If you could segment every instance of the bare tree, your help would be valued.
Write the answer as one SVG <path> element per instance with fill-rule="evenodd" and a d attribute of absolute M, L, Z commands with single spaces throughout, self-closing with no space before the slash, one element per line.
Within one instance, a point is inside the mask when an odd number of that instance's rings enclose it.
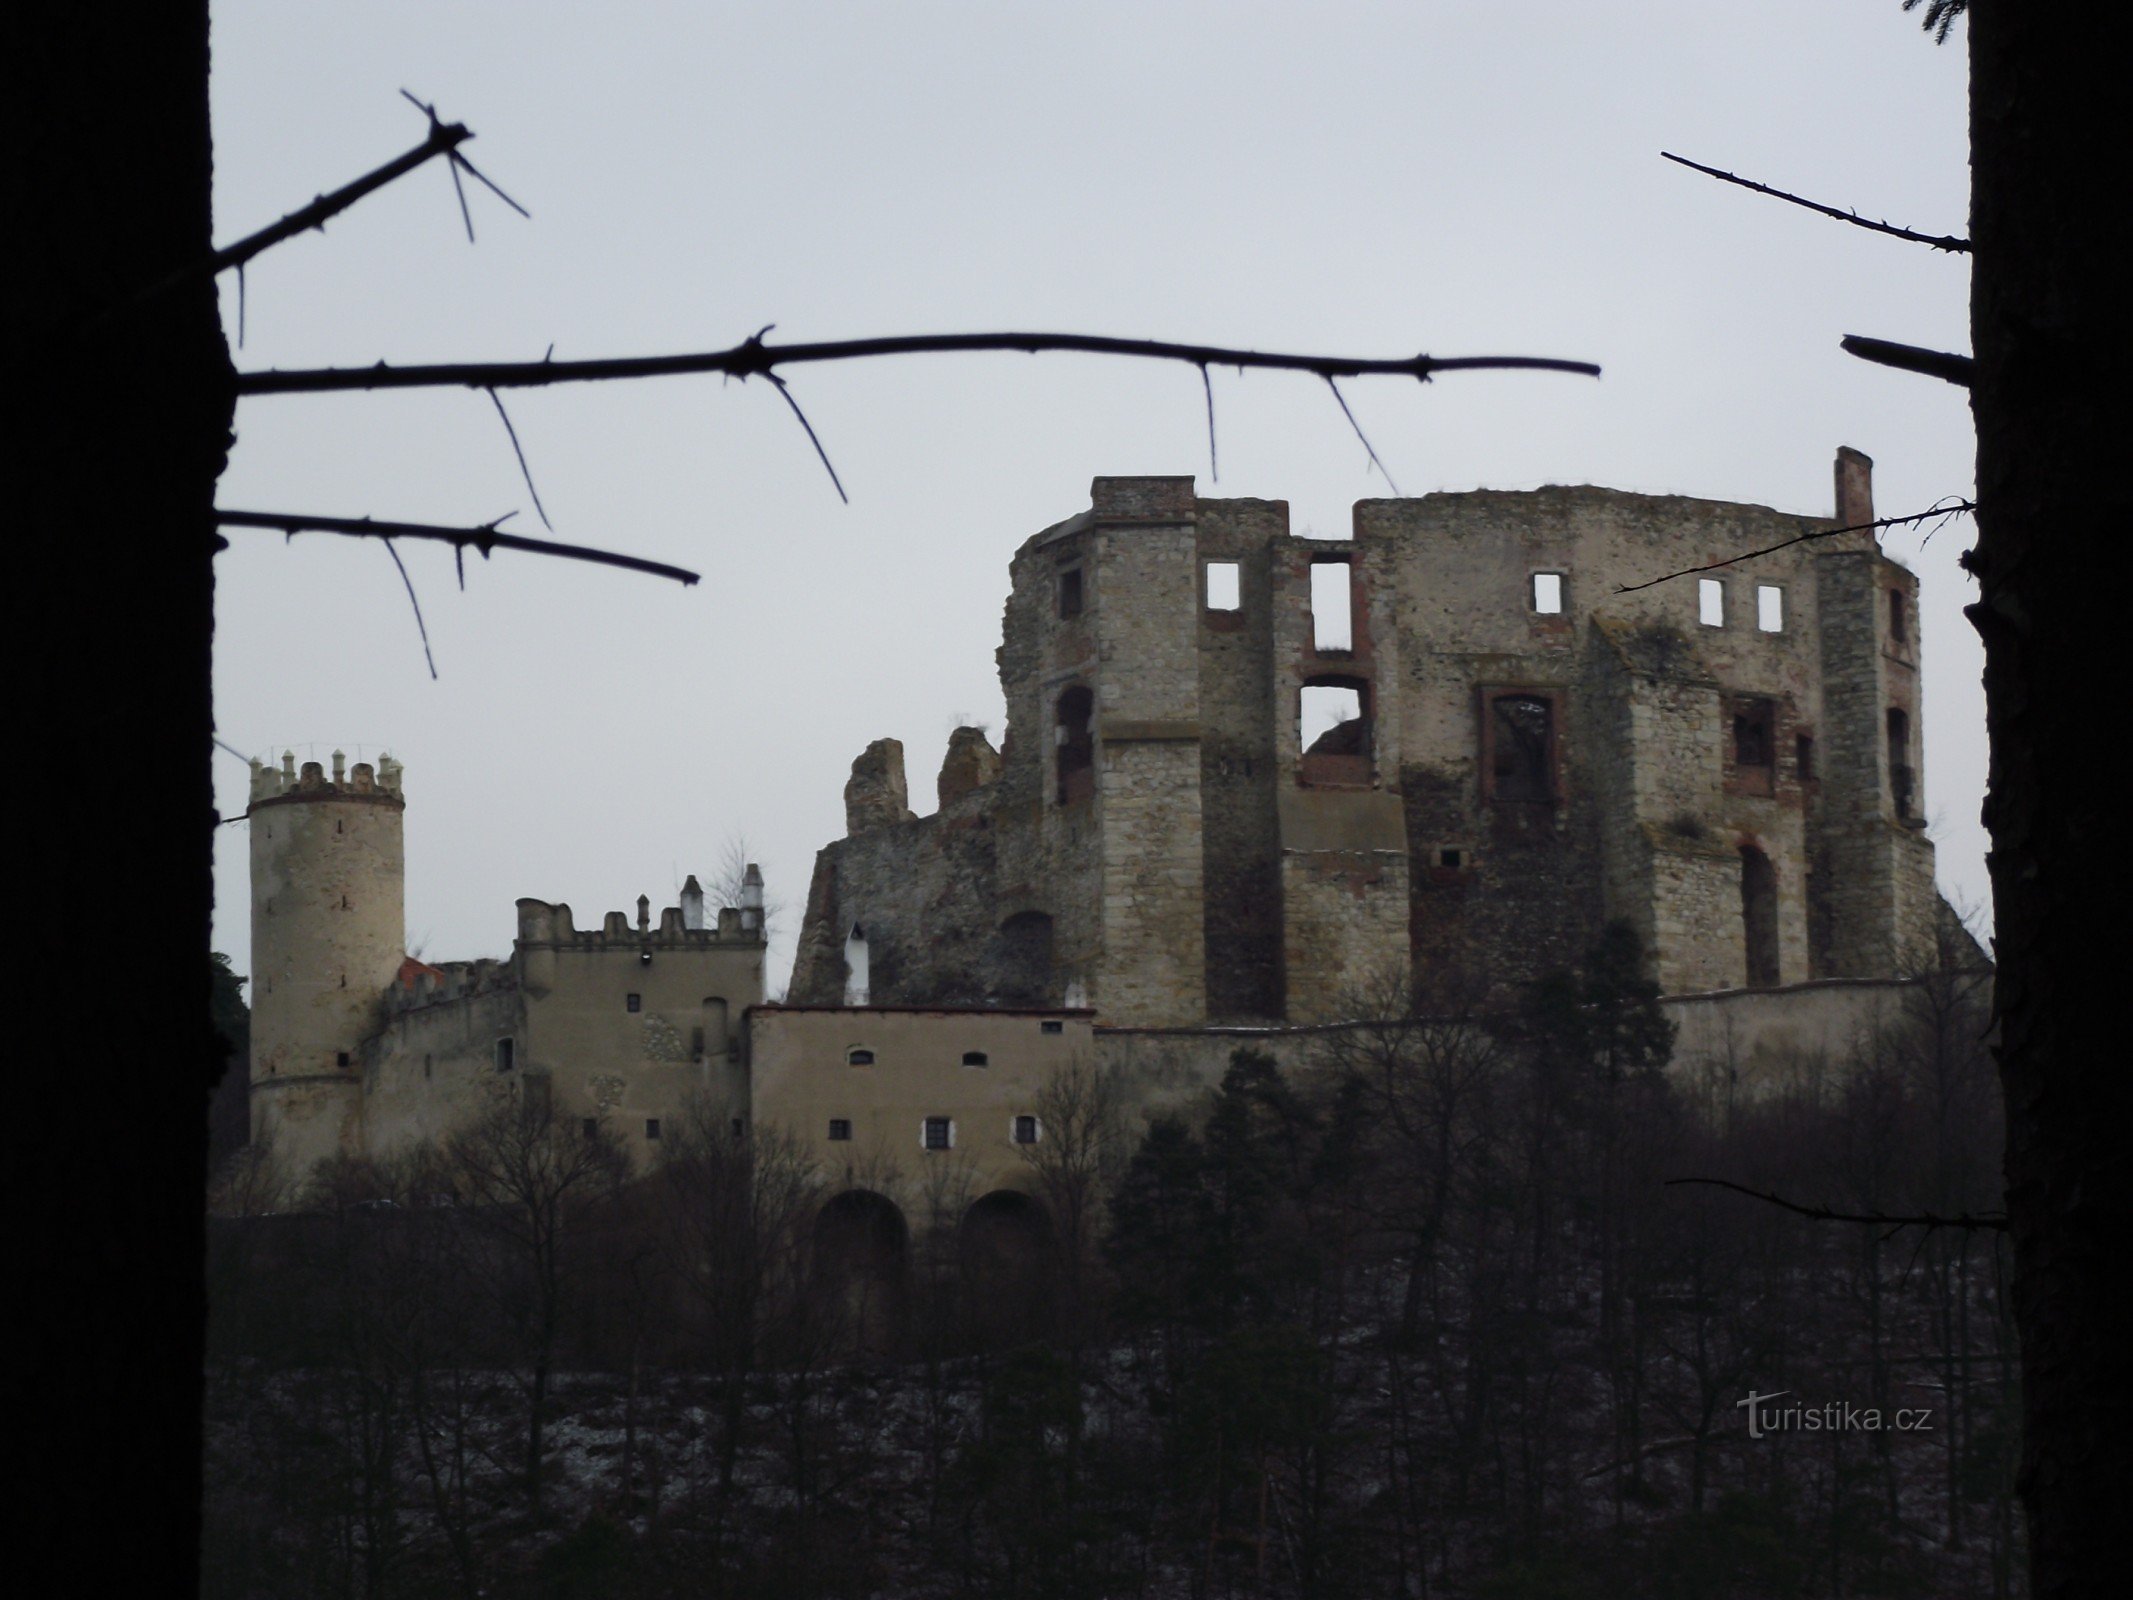
<path fill-rule="evenodd" d="M 628 1160 L 617 1137 L 601 1122 L 586 1130 L 558 1121 L 544 1080 L 529 1078 L 522 1091 L 515 1084 L 497 1087 L 478 1116 L 447 1143 L 449 1168 L 475 1220 L 499 1247 L 486 1275 L 492 1306 L 512 1333 L 527 1404 L 525 1482 L 530 1502 L 538 1513 L 542 1499 L 543 1433 L 566 1298 L 574 1284 L 567 1240 L 586 1207 L 613 1192 L 627 1174 Z"/>

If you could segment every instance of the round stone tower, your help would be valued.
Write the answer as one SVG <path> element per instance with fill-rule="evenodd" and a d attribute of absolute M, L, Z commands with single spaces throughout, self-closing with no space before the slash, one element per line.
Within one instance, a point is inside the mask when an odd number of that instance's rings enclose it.
<path fill-rule="evenodd" d="M 277 770 L 254 760 L 250 796 L 252 951 L 250 1084 L 253 1139 L 270 1141 L 289 1178 L 301 1182 L 321 1159 L 360 1151 L 361 1046 L 379 1027 L 381 999 L 405 960 L 403 814 L 400 766 L 388 756 L 344 770 L 345 756 L 334 751 L 330 778 L 316 761 L 298 766 L 286 751 Z"/>

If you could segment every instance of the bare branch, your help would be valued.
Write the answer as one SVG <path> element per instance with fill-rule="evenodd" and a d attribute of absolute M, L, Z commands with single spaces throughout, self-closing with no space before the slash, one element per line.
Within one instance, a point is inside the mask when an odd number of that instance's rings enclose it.
<path fill-rule="evenodd" d="M 1219 473 L 1215 425 L 1214 406 L 1209 368 L 1203 364 L 1199 369 L 1202 379 L 1206 405 L 1210 446 L 1210 468 L 1212 481 L 1219 482 Z"/>
<path fill-rule="evenodd" d="M 1835 208 L 1662 150 L 1663 158 L 1726 182 L 1774 197 L 1858 227 L 1914 242 L 1927 244 L 1938 250 L 1956 253 L 1968 253 L 1972 247 L 1967 239 L 1949 235 L 1936 236 L 1862 217 L 1855 211 Z"/>
<path fill-rule="evenodd" d="M 499 396 L 493 389 L 487 391 L 505 428 L 521 470 L 522 476 L 543 525 L 553 532 L 553 524 L 546 512 L 530 473 L 530 467 L 512 422 Z"/>
<path fill-rule="evenodd" d="M 1064 351 L 1178 361 L 1193 365 L 1298 371 L 1325 378 L 1383 375 L 1428 380 L 1439 372 L 1474 370 L 1543 370 L 1597 377 L 1601 369 L 1593 363 L 1552 358 L 1515 356 L 1364 358 L 1279 353 L 1095 335 L 1009 332 L 902 336 L 768 346 L 759 335 L 729 349 L 715 352 L 591 360 L 452 364 L 254 371 L 238 375 L 239 396 L 439 387 L 502 388 L 712 373 L 742 378 L 766 375 L 780 366 L 927 353 L 1011 352 L 1034 353 Z"/>
<path fill-rule="evenodd" d="M 1643 582 L 1618 586 L 1614 593 L 1636 592 L 1681 577 L 1725 568 L 1804 543 L 1838 536 L 1965 514 L 1976 510 L 1975 502 L 1959 499 L 1952 504 L 1944 503 L 1920 512 L 1839 527 L 1813 530 L 1773 544 L 1716 561 L 1683 568 Z"/>
<path fill-rule="evenodd" d="M 438 676 L 425 623 L 411 578 L 390 537 L 383 541 L 386 549 L 401 577 L 410 601 L 418 627 L 430 675 L 434 682 Z"/>
<path fill-rule="evenodd" d="M 807 417 L 783 379 L 773 371 L 765 374 L 802 426 L 843 502 L 849 505 L 849 498 L 825 449 Z"/>
<path fill-rule="evenodd" d="M 1325 381 L 1357 436 L 1364 445 L 1369 460 L 1385 479 L 1395 496 L 1399 494 L 1396 484 L 1375 451 L 1340 391 L 1334 378 L 1329 375 Z"/>
<path fill-rule="evenodd" d="M 585 546 L 531 538 L 500 532 L 502 518 L 478 526 L 462 527 L 290 514 L 218 509 L 215 514 L 219 526 L 265 529 L 292 535 L 303 532 L 321 532 L 353 537 L 404 538 L 450 543 L 460 552 L 472 547 L 486 558 L 497 548 L 614 567 L 672 579 L 686 586 L 699 582 L 699 573 L 671 565 Z"/>
<path fill-rule="evenodd" d="M 460 151 L 455 150 L 450 157 L 454 166 L 477 180 L 523 218 L 531 220 L 531 212 L 482 172 Z"/>
<path fill-rule="evenodd" d="M 371 194 L 440 154 L 450 154 L 474 135 L 464 125 L 442 123 L 431 113 L 430 132 L 423 142 L 376 169 L 290 213 L 269 226 L 244 237 L 189 266 L 174 271 L 91 320 L 89 327 L 135 308 L 197 278 L 241 267 L 277 244 L 305 231 L 322 230 L 326 222 Z"/>
<path fill-rule="evenodd" d="M 1952 1228 L 1965 1230 L 2006 1231 L 2009 1225 L 2006 1216 L 1998 1213 L 1975 1215 L 1965 1213 L 1949 1216 L 1929 1212 L 1906 1215 L 1842 1212 L 1826 1207 L 1801 1205 L 1777 1195 L 1721 1179 L 1702 1177 L 1665 1179 L 1665 1186 L 1696 1185 L 1716 1187 L 1751 1197 L 1809 1219 L 1899 1228 L 1916 1226 L 1930 1228 Z"/>
<path fill-rule="evenodd" d="M 1970 388 L 1974 363 L 1973 357 L 1854 335 L 1847 335 L 1841 341 L 1841 348 L 1847 353 L 1871 362 L 1910 372 L 1936 377 L 1960 387 Z"/>

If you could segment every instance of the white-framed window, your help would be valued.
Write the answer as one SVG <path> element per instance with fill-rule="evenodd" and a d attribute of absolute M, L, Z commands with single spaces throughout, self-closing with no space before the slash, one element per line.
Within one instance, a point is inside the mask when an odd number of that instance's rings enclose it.
<path fill-rule="evenodd" d="M 827 1139 L 832 1142 L 850 1142 L 853 1136 L 851 1119 L 846 1118 L 830 1118 L 828 1124 Z"/>
<path fill-rule="evenodd" d="M 1565 578 L 1561 572 L 1544 571 L 1531 574 L 1531 602 L 1534 613 L 1545 615 L 1558 615 L 1564 611 Z"/>
<path fill-rule="evenodd" d="M 922 1149 L 929 1151 L 946 1151 L 953 1148 L 955 1131 L 954 1119 L 946 1116 L 930 1116 L 922 1119 L 921 1134 Z"/>
<path fill-rule="evenodd" d="M 1722 580 L 1707 577 L 1698 580 L 1699 621 L 1702 625 L 1710 627 L 1723 627 L 1725 623 L 1725 594 Z"/>

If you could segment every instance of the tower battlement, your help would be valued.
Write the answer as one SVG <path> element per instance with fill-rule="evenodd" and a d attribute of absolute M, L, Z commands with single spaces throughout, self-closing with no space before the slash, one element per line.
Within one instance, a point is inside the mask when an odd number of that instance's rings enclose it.
<path fill-rule="evenodd" d="M 330 775 L 324 764 L 314 760 L 298 764 L 292 750 L 284 750 L 277 766 L 252 757 L 249 800 L 252 805 L 284 799 L 379 799 L 405 802 L 402 790 L 403 765 L 388 754 L 381 753 L 375 765 L 359 760 L 350 767 L 342 750 L 332 751 Z"/>

